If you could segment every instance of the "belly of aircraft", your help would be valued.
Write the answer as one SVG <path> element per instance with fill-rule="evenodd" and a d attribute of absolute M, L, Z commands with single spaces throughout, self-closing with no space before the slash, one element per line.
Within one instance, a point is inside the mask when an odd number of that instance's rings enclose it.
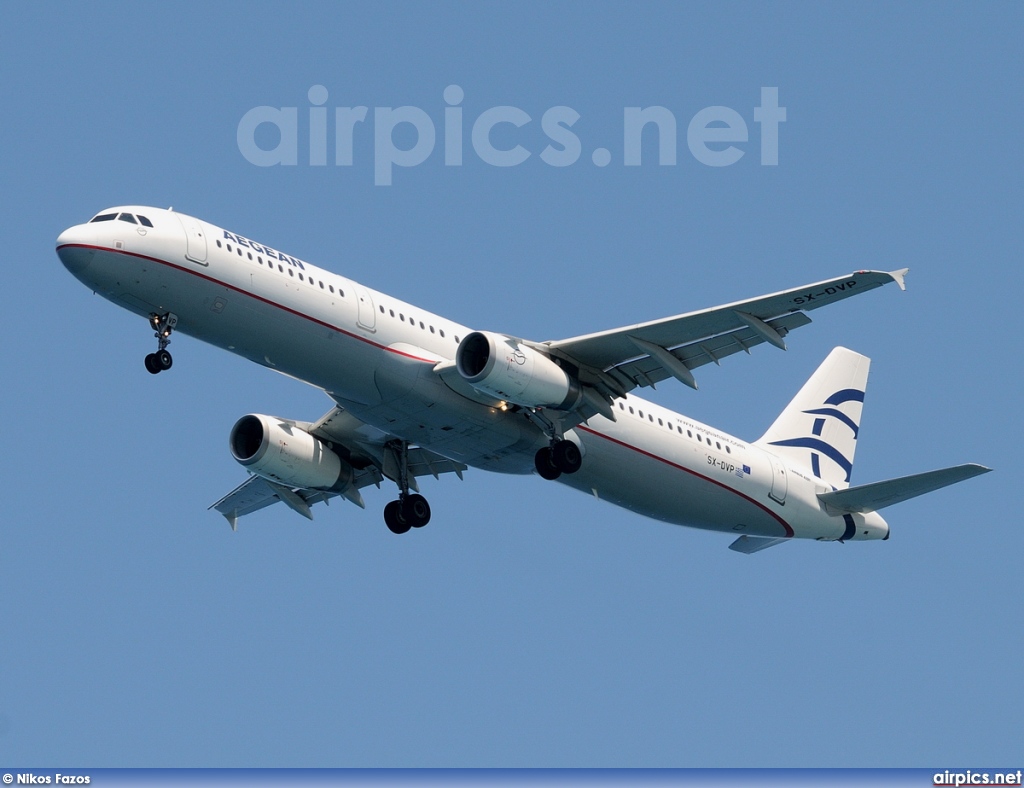
<path fill-rule="evenodd" d="M 560 477 L 560 481 L 574 488 L 643 515 L 669 523 L 725 532 L 782 538 L 793 534 L 783 523 L 785 518 L 773 516 L 767 505 L 759 505 L 754 496 L 758 492 L 752 489 L 749 495 L 719 483 L 693 469 L 685 470 L 683 463 L 670 461 L 602 435 L 593 429 L 580 429 L 586 453 L 581 471 L 573 475 Z"/>

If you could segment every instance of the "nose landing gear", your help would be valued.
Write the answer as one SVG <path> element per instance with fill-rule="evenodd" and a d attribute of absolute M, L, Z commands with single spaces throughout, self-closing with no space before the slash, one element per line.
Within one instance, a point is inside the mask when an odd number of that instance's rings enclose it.
<path fill-rule="evenodd" d="M 166 349 L 170 342 L 169 338 L 177 324 L 178 320 L 177 316 L 172 313 L 166 313 L 162 315 L 150 315 L 150 322 L 155 331 L 155 336 L 158 340 L 158 349 L 156 353 L 148 354 L 145 358 L 145 368 L 153 375 L 171 368 L 173 361 L 172 356 Z"/>

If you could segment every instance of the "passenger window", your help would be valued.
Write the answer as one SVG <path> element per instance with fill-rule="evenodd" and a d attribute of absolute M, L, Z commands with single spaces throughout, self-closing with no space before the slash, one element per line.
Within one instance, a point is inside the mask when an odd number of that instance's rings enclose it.
<path fill-rule="evenodd" d="M 664 424 L 662 418 L 659 418 L 658 421 L 659 426 L 663 426 Z"/>
<path fill-rule="evenodd" d="M 432 334 L 435 333 L 435 330 L 433 326 L 430 326 L 429 329 Z"/>
<path fill-rule="evenodd" d="M 216 244 L 218 248 L 222 248 L 222 243 L 219 239 L 218 241 L 217 239 Z"/>
<path fill-rule="evenodd" d="M 323 281 L 319 281 L 319 285 L 320 289 L 324 289 L 325 286 L 324 285 Z"/>
<path fill-rule="evenodd" d="M 332 294 L 334 293 L 334 289 L 333 285 L 329 285 L 329 290 Z"/>
<path fill-rule="evenodd" d="M 339 289 L 339 292 L 340 296 L 344 298 L 345 294 L 343 290 Z"/>
<path fill-rule="evenodd" d="M 688 429 L 687 432 L 687 436 L 692 439 L 693 437 L 692 431 Z"/>
<path fill-rule="evenodd" d="M 696 439 L 699 442 L 703 442 L 700 434 L 697 434 Z"/>
<path fill-rule="evenodd" d="M 289 268 L 288 271 L 289 276 L 293 277 L 294 279 L 294 274 L 293 269 Z"/>
<path fill-rule="evenodd" d="M 629 408 L 628 409 L 630 414 L 632 415 L 634 414 L 634 410 L 633 406 L 629 406 Z"/>
<path fill-rule="evenodd" d="M 238 256 L 243 256 L 243 253 L 241 247 L 236 247 L 236 249 Z"/>
<path fill-rule="evenodd" d="M 108 214 L 104 214 L 98 215 L 91 220 L 90 223 L 95 222 L 99 222 L 110 221 L 115 219 L 117 215 L 116 213 L 110 213 Z"/>
<path fill-rule="evenodd" d="M 280 264 L 278 264 L 278 266 L 279 272 L 283 273 L 284 271 L 283 266 Z"/>
<path fill-rule="evenodd" d="M 725 449 L 727 453 L 731 454 L 731 450 L 730 446 L 726 445 Z"/>
<path fill-rule="evenodd" d="M 299 280 L 302 281 L 303 281 L 303 275 L 304 274 L 300 273 L 298 275 Z"/>
<path fill-rule="evenodd" d="M 226 246 L 226 250 L 230 253 L 232 250 L 232 248 L 230 244 L 227 244 Z"/>
<path fill-rule="evenodd" d="M 439 331 L 440 336 L 443 338 L 445 337 L 445 333 L 442 328 Z"/>
<path fill-rule="evenodd" d="M 423 322 L 421 320 L 419 324 L 421 330 L 425 330 L 425 326 Z"/>
<path fill-rule="evenodd" d="M 247 253 L 247 258 L 251 261 L 253 258 L 252 254 L 251 253 Z"/>
<path fill-rule="evenodd" d="M 152 228 L 154 226 L 149 219 L 144 216 L 140 215 L 136 218 L 138 218 L 139 223 L 144 226 Z"/>
<path fill-rule="evenodd" d="M 382 304 L 379 307 L 379 310 L 381 314 L 385 314 L 385 309 Z"/>
<path fill-rule="evenodd" d="M 119 220 L 134 224 L 137 224 L 137 222 L 133 215 L 126 213 L 121 213 L 118 218 Z"/>
<path fill-rule="evenodd" d="M 390 316 L 393 318 L 395 317 L 395 313 L 393 309 L 390 309 L 389 312 Z"/>
<path fill-rule="evenodd" d="M 257 256 L 257 260 L 260 265 L 263 265 L 262 257 L 261 256 Z"/>

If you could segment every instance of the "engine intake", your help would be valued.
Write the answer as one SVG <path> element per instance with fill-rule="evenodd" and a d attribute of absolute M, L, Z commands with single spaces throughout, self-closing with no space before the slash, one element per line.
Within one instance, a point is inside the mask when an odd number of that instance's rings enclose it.
<path fill-rule="evenodd" d="M 344 489 L 352 482 L 354 470 L 321 440 L 287 421 L 260 414 L 250 414 L 239 419 L 231 430 L 229 444 L 233 457 L 250 471 L 272 481 L 299 488 L 338 491 Z"/>
<path fill-rule="evenodd" d="M 515 338 L 489 332 L 474 332 L 467 335 L 460 343 L 456 353 L 456 366 L 460 375 L 478 391 L 526 407 L 545 407 L 567 410 L 575 406 L 580 400 L 580 386 L 566 371 L 547 356 Z"/>

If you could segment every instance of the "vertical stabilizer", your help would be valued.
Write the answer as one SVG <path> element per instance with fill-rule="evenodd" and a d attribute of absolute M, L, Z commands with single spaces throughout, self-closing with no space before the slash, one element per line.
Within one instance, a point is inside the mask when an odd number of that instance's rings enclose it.
<path fill-rule="evenodd" d="M 763 436 L 755 444 L 783 458 L 788 462 L 808 468 L 825 483 L 841 489 L 849 486 L 861 418 L 870 362 L 867 357 L 838 346 L 828 356 Z"/>

